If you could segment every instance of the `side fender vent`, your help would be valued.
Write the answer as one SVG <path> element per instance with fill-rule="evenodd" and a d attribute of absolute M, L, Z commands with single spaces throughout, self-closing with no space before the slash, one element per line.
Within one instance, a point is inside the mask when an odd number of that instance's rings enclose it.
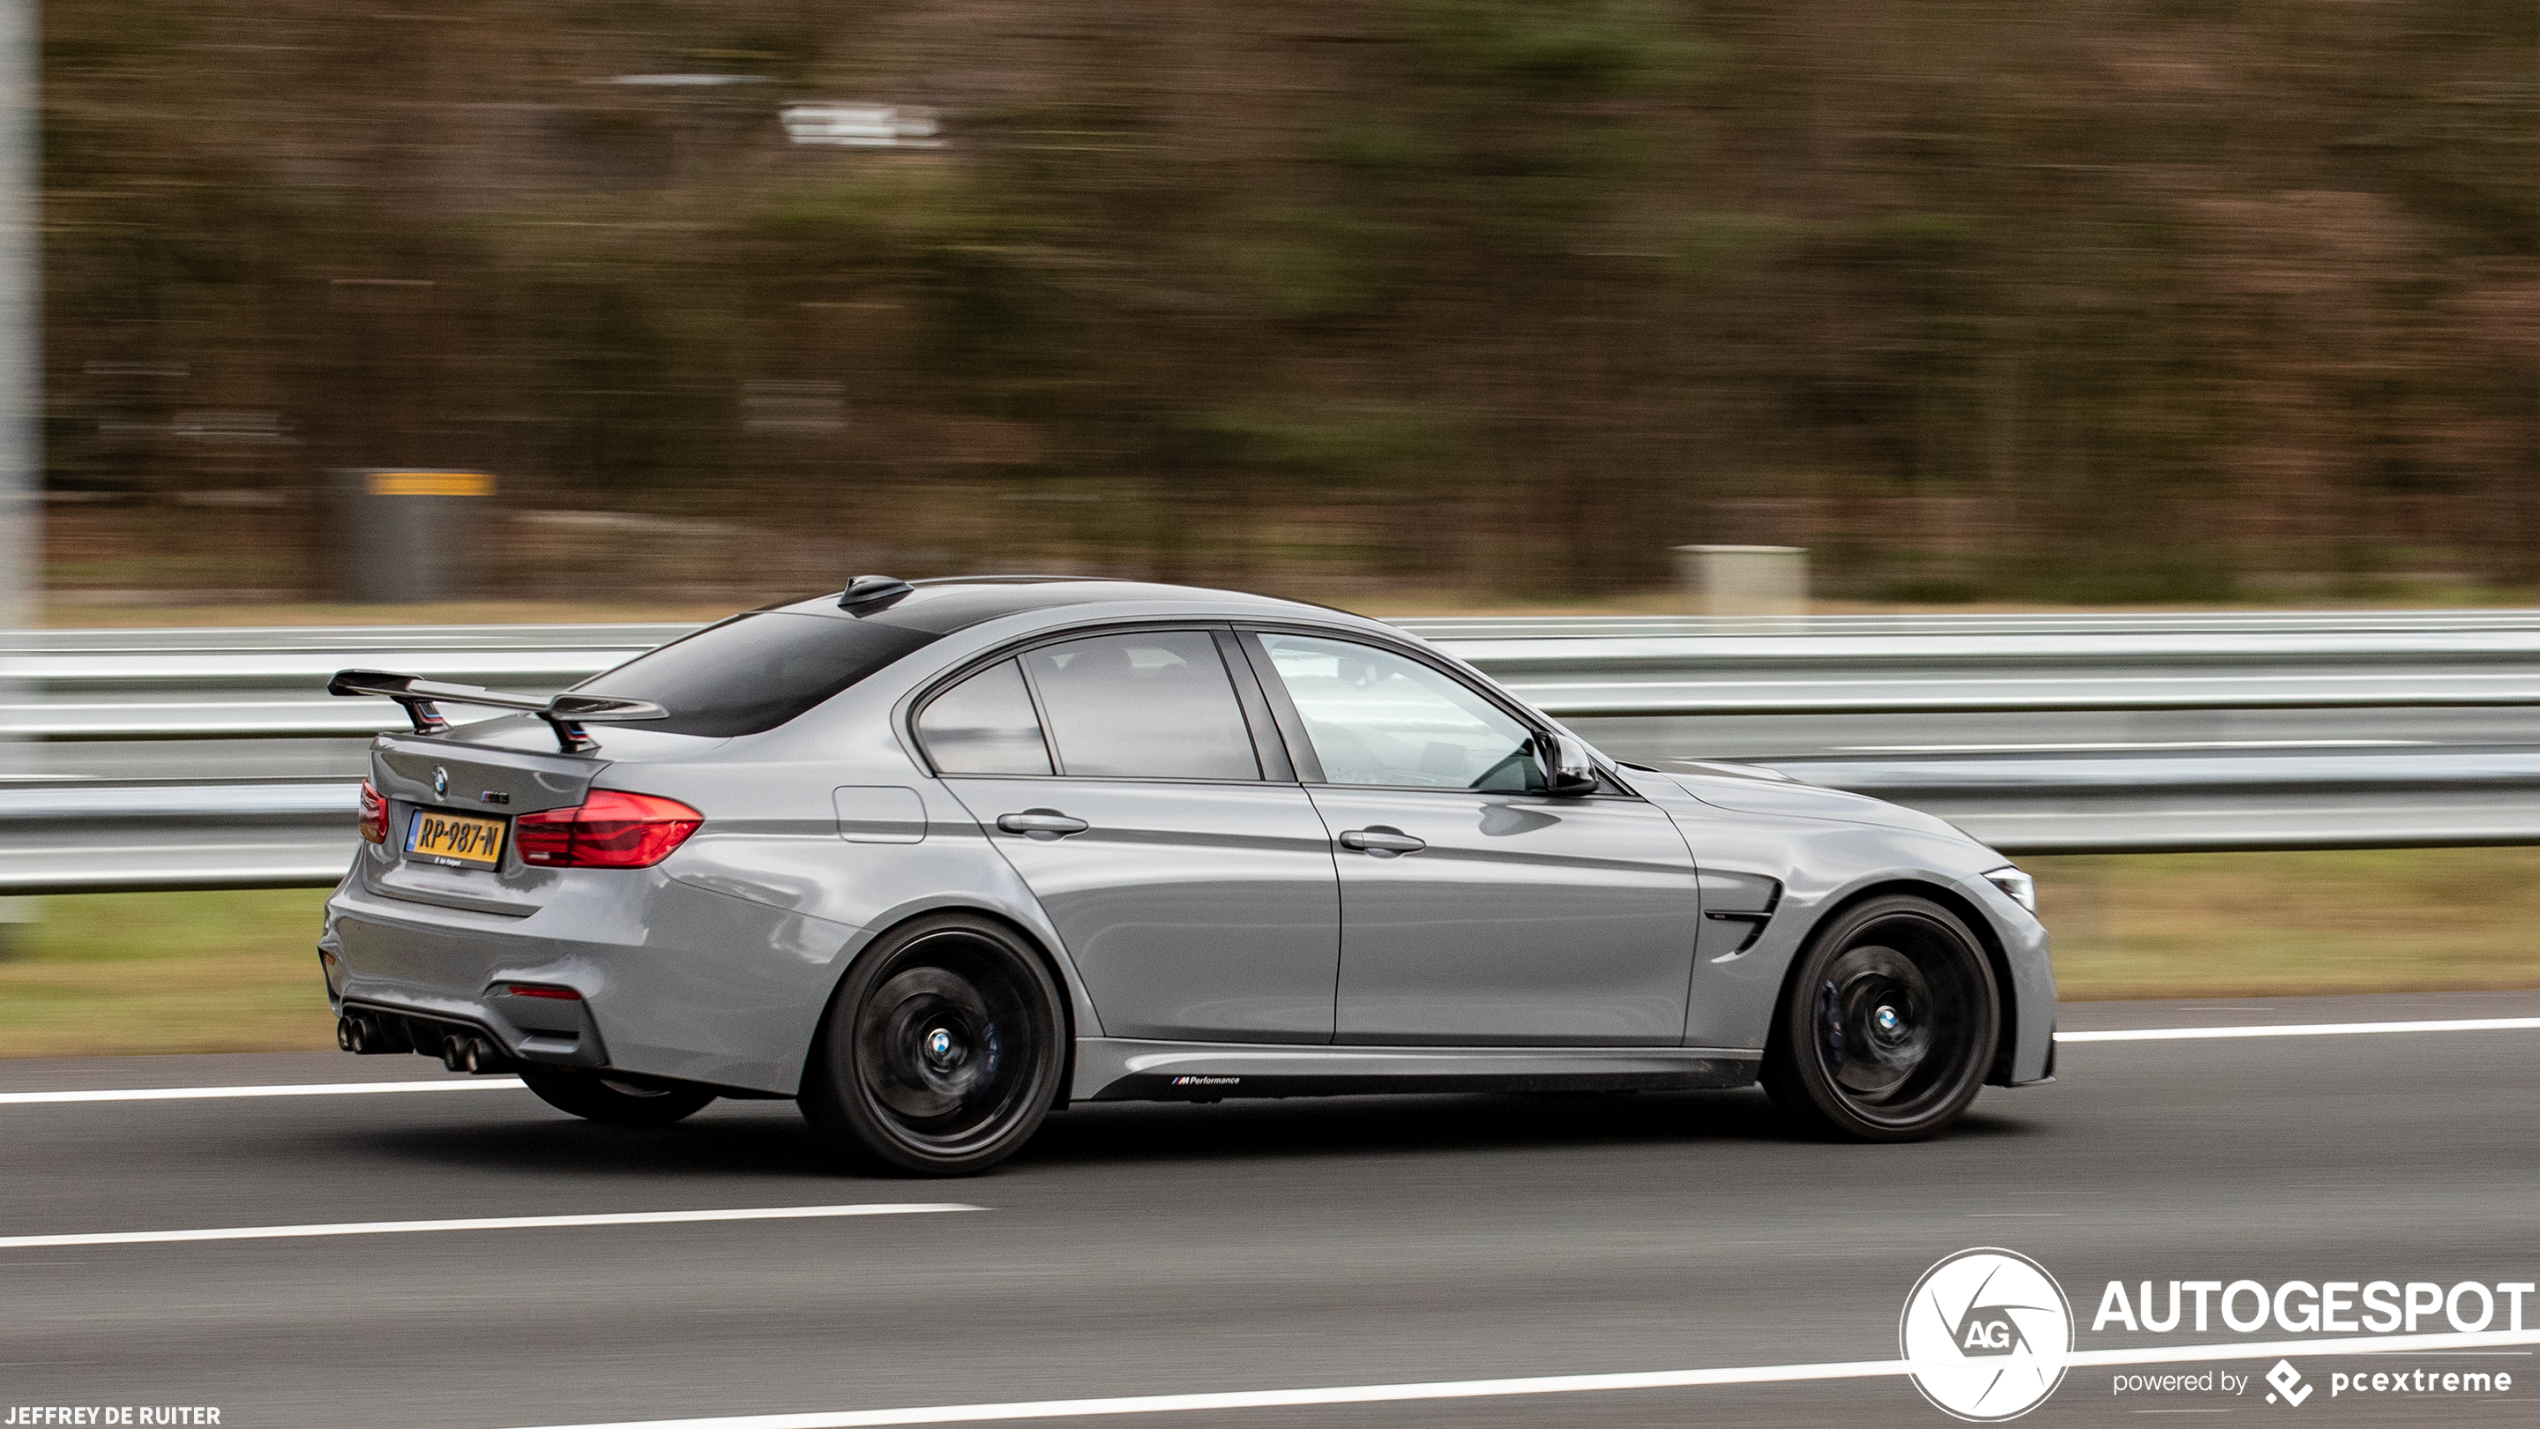
<path fill-rule="evenodd" d="M 1704 869 L 1699 878 L 1705 928 L 1698 940 L 1698 952 L 1709 962 L 1733 961 L 1753 948 L 1775 915 L 1784 888 L 1780 881 L 1769 876 Z"/>

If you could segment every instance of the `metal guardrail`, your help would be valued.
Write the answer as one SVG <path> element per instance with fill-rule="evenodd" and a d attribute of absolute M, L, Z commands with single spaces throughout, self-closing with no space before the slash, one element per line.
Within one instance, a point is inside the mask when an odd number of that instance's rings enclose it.
<path fill-rule="evenodd" d="M 2139 636 L 2324 633 L 2342 636 L 2374 633 L 2443 634 L 2485 630 L 2529 631 L 2540 627 L 2540 611 L 2521 608 L 2482 609 L 2148 612 L 2127 611 L 1940 614 L 1830 614 L 1723 617 L 1696 615 L 1630 616 L 1463 616 L 1406 618 L 1392 622 L 1434 640 L 1737 635 L 1751 636 L 1928 635 L 2039 635 L 2057 637 L 2091 634 Z"/>
<path fill-rule="evenodd" d="M 406 723 L 388 701 L 332 699 L 323 693 L 328 676 L 347 666 L 389 668 L 462 683 L 545 692 L 560 689 L 696 628 L 684 625 L 287 628 L 24 632 L 0 652 L 0 670 L 21 692 L 0 708 L 0 733 L 51 741 L 365 737 Z"/>
<path fill-rule="evenodd" d="M 2335 628 L 2323 617 L 2164 617 L 2149 626 L 2121 626 L 2104 617 L 1969 617 L 1956 629 L 1936 617 L 1818 617 L 1803 629 L 1747 633 L 1765 622 L 1684 619 L 1406 620 L 1397 623 L 1483 668 L 1553 715 L 1575 717 L 2274 709 L 2489 708 L 2540 705 L 2540 611 L 2377 617 L 2360 628 Z M 0 706 L 0 731 L 52 741 L 348 737 L 403 725 L 387 702 L 329 700 L 320 691 L 333 670 L 354 665 L 411 671 L 435 679 L 544 692 L 576 682 L 693 627 L 634 625 L 292 629 L 40 633 L 0 652 L 0 663 L 41 693 Z"/>
<path fill-rule="evenodd" d="M 300 783 L 160 785 L 53 785 L 0 790 L 0 894 L 328 886 L 340 880 L 352 857 L 357 783 L 309 781 Z"/>
<path fill-rule="evenodd" d="M 1622 756 L 1662 765 L 1726 756 L 1928 809 L 2014 853 L 2540 842 L 2540 749 L 2522 747 L 2523 708 L 2540 706 L 2540 611 L 1819 617 L 1793 622 L 1634 617 L 1420 619 L 1397 623 L 1471 661 Z M 389 703 L 319 695 L 334 670 L 359 665 L 531 692 L 555 691 L 693 628 L 671 624 L 63 631 L 19 634 L 0 654 L 0 731 L 36 745 L 39 767 L 0 788 L 0 893 L 331 884 L 349 859 L 354 782 L 367 737 L 405 724 Z M 2144 720 L 2274 720 L 2256 731 L 2281 738 L 2144 738 Z"/>

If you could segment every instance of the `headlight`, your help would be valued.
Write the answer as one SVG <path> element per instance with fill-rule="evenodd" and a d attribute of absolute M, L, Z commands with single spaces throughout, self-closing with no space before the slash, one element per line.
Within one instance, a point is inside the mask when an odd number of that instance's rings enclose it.
<path fill-rule="evenodd" d="M 2016 867 L 2005 867 L 1982 876 L 2033 916 L 2039 912 L 2034 878 Z"/>

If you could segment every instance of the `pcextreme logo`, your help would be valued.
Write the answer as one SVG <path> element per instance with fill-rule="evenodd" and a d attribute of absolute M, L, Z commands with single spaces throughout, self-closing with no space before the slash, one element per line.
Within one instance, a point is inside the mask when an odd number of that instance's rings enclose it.
<path fill-rule="evenodd" d="M 2276 1404 L 2280 1397 L 2285 1404 L 2298 1407 L 2312 1394 L 2314 1387 L 2304 1382 L 2302 1375 L 2291 1364 L 2289 1360 L 2280 1359 L 2265 1377 L 2275 1391 L 2268 1394 L 2265 1403 Z"/>
<path fill-rule="evenodd" d="M 1900 1356 L 1912 1364 L 1911 1377 L 1924 1398 L 1947 1414 L 1972 1422 L 1998 1422 L 2018 1418 L 2049 1398 L 2062 1380 L 2075 1343 L 2075 1319 L 2069 1302 L 2055 1278 L 2035 1261 L 2009 1250 L 1979 1247 L 1954 1254 L 1928 1269 L 1909 1293 L 1900 1321 Z"/>

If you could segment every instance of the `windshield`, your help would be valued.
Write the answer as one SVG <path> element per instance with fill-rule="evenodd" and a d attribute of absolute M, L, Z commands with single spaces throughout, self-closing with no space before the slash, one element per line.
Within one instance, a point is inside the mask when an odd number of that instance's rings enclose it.
<path fill-rule="evenodd" d="M 864 620 L 774 611 L 742 615 L 659 648 L 575 686 L 575 692 L 650 700 L 668 708 L 671 717 L 633 727 L 691 735 L 723 737 L 760 733 L 783 724 L 889 664 L 939 638 L 937 633 Z"/>

